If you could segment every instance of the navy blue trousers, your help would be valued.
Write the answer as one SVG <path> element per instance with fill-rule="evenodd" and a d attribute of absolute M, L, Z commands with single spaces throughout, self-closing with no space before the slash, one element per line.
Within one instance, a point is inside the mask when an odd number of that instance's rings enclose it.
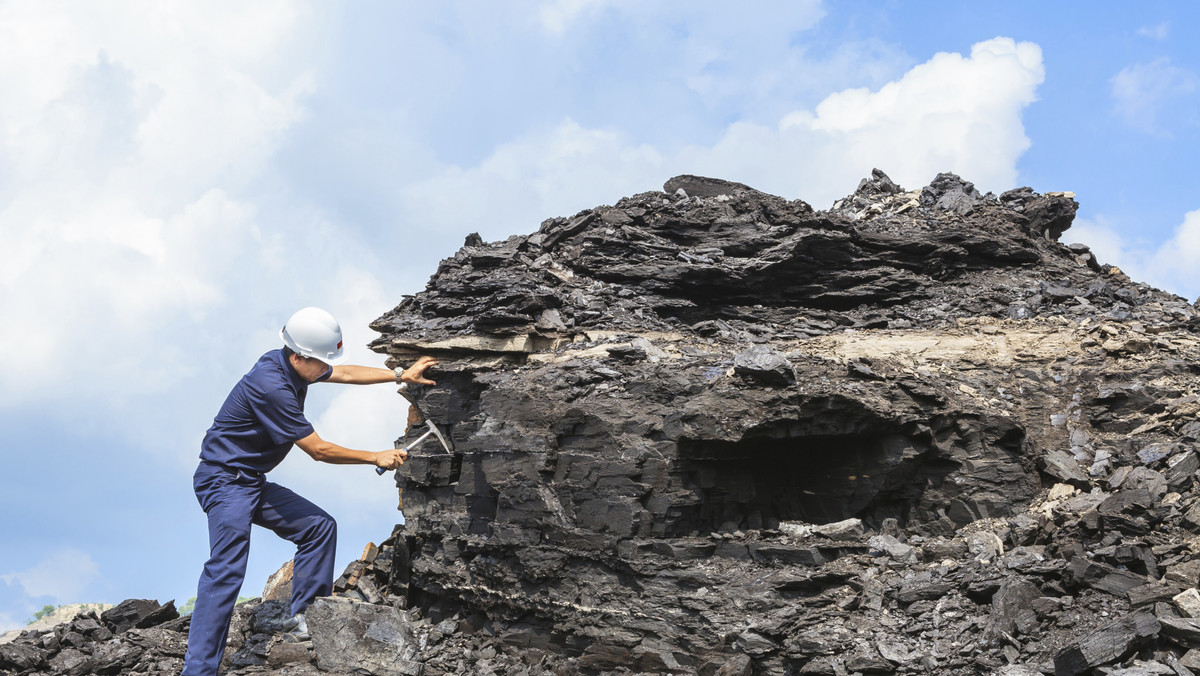
<path fill-rule="evenodd" d="M 210 556 L 199 579 L 196 602 L 192 613 L 183 674 L 187 676 L 216 676 L 224 650 L 231 617 L 246 572 L 252 524 L 267 528 L 298 546 L 293 572 L 292 614 L 303 612 L 317 597 L 331 595 L 335 563 L 336 523 L 325 511 L 288 489 L 266 480 L 264 475 L 241 472 L 202 461 L 194 476 L 194 486 L 197 497 L 208 518 Z"/>

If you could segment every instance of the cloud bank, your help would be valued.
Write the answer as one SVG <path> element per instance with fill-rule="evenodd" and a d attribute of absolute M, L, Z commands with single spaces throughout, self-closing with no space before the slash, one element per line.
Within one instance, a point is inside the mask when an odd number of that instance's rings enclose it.
<path fill-rule="evenodd" d="M 4 589 L 0 589 L 0 596 L 6 611 L 0 613 L 0 633 L 22 625 L 28 617 L 45 605 L 59 605 L 77 602 L 101 576 L 100 567 L 87 553 L 71 547 L 63 547 L 54 551 L 28 569 L 0 574 L 0 579 L 4 584 Z M 26 616 L 20 617 L 9 608 L 17 608 Z"/>
<path fill-rule="evenodd" d="M 1130 65 L 1119 72 L 1111 79 L 1111 92 L 1115 114 L 1130 127 L 1152 135 L 1169 136 L 1179 127 L 1200 125 L 1200 116 L 1196 112 L 1196 105 L 1200 98 L 1200 76 L 1193 72 L 1174 65 L 1168 57 L 1162 57 L 1150 62 Z"/>
<path fill-rule="evenodd" d="M 0 111 L 0 145 L 6 189 L 0 196 L 0 229 L 13 264 L 0 271 L 0 350 L 23 356 L 0 374 L 0 404 L 108 395 L 114 382 L 124 395 L 160 391 L 198 367 L 184 356 L 214 336 L 204 323 L 261 281 L 255 271 L 282 267 L 275 255 L 282 234 L 263 227 L 256 204 L 239 194 L 260 176 L 266 162 L 302 112 L 301 102 L 312 90 L 311 74 L 293 62 L 304 19 L 287 3 L 244 5 L 229 2 L 214 11 L 184 4 L 131 3 L 108 6 L 11 1 L 0 6 L 0 89 L 9 103 Z M 89 363 L 88 379 L 73 378 L 80 363 Z"/>
<path fill-rule="evenodd" d="M 1116 226 L 1105 219 L 1079 220 L 1069 231 L 1073 239 L 1087 243 L 1093 250 L 1100 262 L 1117 266 L 1133 279 L 1180 295 L 1194 302 L 1200 299 L 1200 273 L 1197 273 L 1196 262 L 1200 260 L 1200 208 L 1186 213 L 1170 238 L 1156 247 L 1122 236 Z"/>
<path fill-rule="evenodd" d="M 986 190 L 1001 191 L 1017 186 L 1017 161 L 1030 144 L 1021 121 L 1021 111 L 1036 99 L 1036 89 L 1044 78 L 1041 50 L 1036 44 L 998 38 L 974 45 L 969 56 L 943 52 L 876 90 L 856 89 L 833 93 L 811 110 L 793 110 L 771 126 L 743 122 L 733 123 L 712 146 L 690 146 L 674 151 L 633 142 L 617 128 L 587 128 L 568 118 L 553 128 L 500 145 L 490 156 L 471 167 L 449 166 L 403 188 L 407 219 L 433 229 L 462 229 L 464 224 L 481 224 L 484 237 L 496 239 L 518 231 L 530 231 L 545 217 L 570 213 L 629 194 L 659 187 L 664 179 L 683 173 L 705 174 L 744 182 L 766 191 L 807 200 L 822 209 L 850 191 L 877 166 L 908 188 L 924 186 L 940 171 L 954 171 Z"/>

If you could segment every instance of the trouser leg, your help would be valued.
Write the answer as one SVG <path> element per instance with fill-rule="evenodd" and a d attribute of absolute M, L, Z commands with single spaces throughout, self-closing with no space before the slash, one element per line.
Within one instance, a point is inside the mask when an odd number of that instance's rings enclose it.
<path fill-rule="evenodd" d="M 191 619 L 183 673 L 187 676 L 216 676 L 223 655 L 231 616 L 245 575 L 249 551 L 251 520 L 257 506 L 261 483 L 256 486 L 240 485 L 234 482 L 222 483 L 222 477 L 208 477 L 212 480 L 206 483 L 198 477 L 197 495 L 208 516 L 210 556 L 199 579 L 196 601 Z"/>
<path fill-rule="evenodd" d="M 296 544 L 298 549 L 294 560 L 291 611 L 293 615 L 304 611 L 317 597 L 331 595 L 335 564 L 337 528 L 334 519 L 319 507 L 285 487 L 268 482 L 253 523 L 270 529 L 280 536 Z"/>

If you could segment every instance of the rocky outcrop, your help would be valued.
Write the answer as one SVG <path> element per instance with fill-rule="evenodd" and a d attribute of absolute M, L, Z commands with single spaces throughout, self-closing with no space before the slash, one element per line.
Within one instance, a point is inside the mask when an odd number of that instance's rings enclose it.
<path fill-rule="evenodd" d="M 658 191 L 543 223 L 537 233 L 488 244 L 474 237 L 440 266 L 427 288 L 372 324 L 382 337 L 372 345 L 399 365 L 422 353 L 443 359 L 438 387 L 415 393 L 426 414 L 447 429 L 456 450 L 415 454 L 397 475 L 407 524 L 393 545 L 404 549 L 403 584 L 379 580 L 435 621 L 470 619 L 516 654 L 562 655 L 569 670 L 704 673 L 990 673 L 1003 667 L 1060 670 L 1115 662 L 1139 651 L 1162 662 L 1170 630 L 1136 619 L 1105 629 L 1138 607 L 1167 616 L 1183 586 L 1164 583 L 1167 570 L 1190 563 L 1196 445 L 1197 310 L 1185 300 L 1132 281 L 1079 246 L 1059 243 L 1077 208 L 1071 195 L 1018 189 L 994 197 L 947 173 L 908 193 L 877 171 L 828 212 L 712 178 L 678 177 Z M 1093 650 L 1078 642 L 1099 631 L 1134 637 Z M 859 524 L 832 538 L 820 528 L 847 522 Z"/>

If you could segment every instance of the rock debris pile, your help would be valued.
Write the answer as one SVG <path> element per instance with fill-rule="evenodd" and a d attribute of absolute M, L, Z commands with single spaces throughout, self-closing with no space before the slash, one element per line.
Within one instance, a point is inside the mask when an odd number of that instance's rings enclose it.
<path fill-rule="evenodd" d="M 382 336 L 372 345 L 396 366 L 424 353 L 440 357 L 439 386 L 406 392 L 454 443 L 452 454 L 425 446 L 396 473 L 406 523 L 352 565 L 310 613 L 311 645 L 283 644 L 267 630 L 280 602 L 247 603 L 231 636 L 231 673 L 574 674 L 1125 674 L 1200 674 L 1200 390 L 1200 312 L 1195 304 L 1133 281 L 1082 246 L 1059 243 L 1078 208 L 1072 195 L 1019 189 L 986 196 L 955 175 L 942 174 L 921 190 L 906 191 L 877 170 L 827 212 L 722 180 L 681 175 L 657 190 L 544 223 L 536 233 L 487 244 L 475 235 L 440 266 L 427 287 L 372 324 Z M 67 673 L 44 662 L 16 662 L 0 651 L 0 669 Z"/>
<path fill-rule="evenodd" d="M 186 645 L 187 618 L 181 619 L 172 601 L 164 604 L 148 600 L 128 600 L 99 614 L 93 611 L 78 614 L 72 621 L 48 629 L 25 631 L 11 642 L 0 645 L 0 670 L 9 673 L 47 673 L 71 675 L 136 673 L 157 674 L 178 674 L 182 668 Z"/>

